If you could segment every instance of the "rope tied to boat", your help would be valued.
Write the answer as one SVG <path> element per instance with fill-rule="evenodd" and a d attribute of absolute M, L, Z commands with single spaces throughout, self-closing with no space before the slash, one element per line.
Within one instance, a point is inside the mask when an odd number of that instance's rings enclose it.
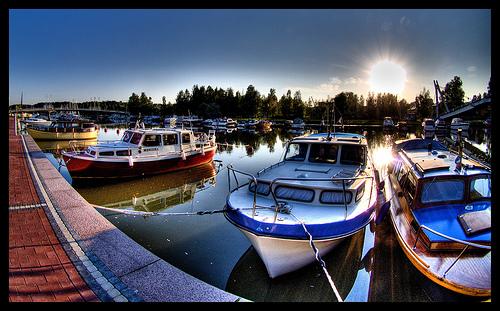
<path fill-rule="evenodd" d="M 318 261 L 323 270 L 332 289 L 338 301 L 339 302 L 343 302 L 343 300 L 338 291 L 326 267 L 326 265 L 324 261 L 321 257 L 318 250 L 313 241 L 313 237 L 312 236 L 307 229 L 305 223 L 299 219 L 292 213 L 288 213 L 297 220 L 302 226 L 305 232 L 309 239 L 309 243 L 315 255 L 316 260 Z"/>

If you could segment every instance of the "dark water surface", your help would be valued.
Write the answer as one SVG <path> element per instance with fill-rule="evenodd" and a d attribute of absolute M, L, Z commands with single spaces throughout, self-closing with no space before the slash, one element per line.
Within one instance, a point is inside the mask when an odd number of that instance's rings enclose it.
<path fill-rule="evenodd" d="M 98 209 L 110 222 L 144 247 L 178 268 L 214 286 L 253 301 L 337 301 L 333 291 L 319 264 L 314 263 L 297 271 L 273 279 L 269 278 L 262 262 L 250 243 L 241 232 L 227 221 L 221 213 L 201 215 L 162 215 L 146 217 Z M 214 158 L 216 162 L 180 172 L 130 180 L 101 183 L 73 184 L 76 190 L 90 203 L 104 207 L 128 210 L 168 213 L 179 213 L 223 210 L 228 190 L 227 164 L 231 164 L 237 169 L 254 174 L 263 168 L 279 161 L 283 154 L 285 142 L 293 136 L 281 128 L 265 133 L 243 131 L 223 132 L 217 134 L 218 150 Z M 346 301 L 462 301 L 471 299 L 454 293 L 439 286 L 430 281 L 413 267 L 400 248 L 392 230 L 390 221 L 387 216 L 379 226 L 371 225 L 342 243 L 323 258 L 327 268 L 342 298 Z M 390 155 L 390 145 L 396 139 L 415 137 L 421 135 L 415 129 L 411 132 L 385 132 L 380 128 L 367 128 L 367 137 L 372 158 L 382 175 Z M 68 181 L 73 182 L 65 167 L 58 164 L 61 149 L 68 149 L 67 142 L 39 142 L 40 147 L 45 150 L 48 157 Z M 119 139 L 124 130 L 119 128 L 100 129 L 99 140 Z M 364 129 L 360 127 L 351 127 L 347 130 L 354 133 L 363 133 Z M 482 136 L 480 145 L 488 144 Z"/>

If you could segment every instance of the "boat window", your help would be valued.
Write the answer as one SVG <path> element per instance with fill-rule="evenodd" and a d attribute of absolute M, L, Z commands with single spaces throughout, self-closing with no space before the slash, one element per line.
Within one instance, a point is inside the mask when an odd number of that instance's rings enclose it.
<path fill-rule="evenodd" d="M 166 145 L 174 145 L 178 144 L 177 134 L 164 134 L 163 137 L 163 144 Z"/>
<path fill-rule="evenodd" d="M 132 138 L 131 136 L 130 143 L 133 144 L 137 144 L 135 145 L 139 144 L 140 141 L 142 137 L 142 134 L 138 133 L 133 133 Z"/>
<path fill-rule="evenodd" d="M 146 134 L 142 145 L 146 147 L 151 147 L 160 146 L 161 142 L 161 135 L 157 135 L 149 134 L 147 136 Z"/>
<path fill-rule="evenodd" d="M 183 144 L 190 143 L 191 139 L 191 137 L 189 133 L 182 133 L 182 142 Z"/>
<path fill-rule="evenodd" d="M 82 126 L 84 128 L 94 128 L 95 125 L 92 123 L 83 123 Z"/>
<path fill-rule="evenodd" d="M 323 191 L 321 194 L 320 198 L 320 202 L 322 203 L 333 204 L 344 204 L 344 192 L 342 191 Z M 348 204 L 351 202 L 352 198 L 352 194 L 350 191 L 346 191 L 345 194 L 345 203 Z"/>
<path fill-rule="evenodd" d="M 307 153 L 308 144 L 302 143 L 290 143 L 288 147 L 285 157 L 285 160 L 294 161 L 304 161 Z"/>
<path fill-rule="evenodd" d="M 117 156 L 130 156 L 131 154 L 130 150 L 117 150 L 116 153 Z"/>
<path fill-rule="evenodd" d="M 364 165 L 365 163 L 365 150 L 362 146 L 356 145 L 342 145 L 340 163 L 343 164 Z"/>
<path fill-rule="evenodd" d="M 263 195 L 267 195 L 266 196 L 270 193 L 270 189 L 269 185 L 271 184 L 267 183 L 258 181 L 257 184 L 257 194 Z M 252 180 L 249 185 L 249 191 L 254 192 L 255 192 L 255 184 Z"/>
<path fill-rule="evenodd" d="M 129 141 L 132 136 L 132 132 L 128 131 L 125 131 L 123 136 L 122 139 L 123 142 L 129 142 Z"/>
<path fill-rule="evenodd" d="M 481 177 L 472 179 L 470 185 L 470 198 L 473 200 L 488 198 L 491 198 L 491 181 L 490 176 L 483 176 Z"/>
<path fill-rule="evenodd" d="M 313 190 L 297 188 L 293 187 L 278 186 L 275 190 L 275 194 L 277 198 L 284 199 L 288 199 L 305 202 L 312 202 L 314 197 L 314 192 Z"/>
<path fill-rule="evenodd" d="M 423 204 L 430 203 L 450 201 L 463 200 L 464 198 L 464 191 L 465 185 L 463 180 L 437 180 L 433 179 L 423 184 L 421 197 L 421 201 Z"/>
<path fill-rule="evenodd" d="M 114 156 L 114 152 L 112 151 L 102 151 L 104 152 L 99 152 L 99 156 Z"/>
<path fill-rule="evenodd" d="M 338 145 L 330 144 L 311 144 L 311 149 L 309 157 L 309 162 L 324 163 L 328 163 L 332 164 L 336 163 L 338 149 Z"/>

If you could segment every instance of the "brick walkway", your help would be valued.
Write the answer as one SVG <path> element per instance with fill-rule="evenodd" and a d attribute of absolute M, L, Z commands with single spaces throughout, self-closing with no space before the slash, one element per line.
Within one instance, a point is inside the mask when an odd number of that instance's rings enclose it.
<path fill-rule="evenodd" d="M 14 118 L 9 118 L 9 125 L 9 302 L 16 302 L 21 301 L 32 302 L 71 302 L 100 301 L 84 281 L 67 255 L 54 232 L 42 207 L 18 208 L 41 203 L 32 180 L 25 155 L 21 136 L 15 136 L 14 127 Z"/>

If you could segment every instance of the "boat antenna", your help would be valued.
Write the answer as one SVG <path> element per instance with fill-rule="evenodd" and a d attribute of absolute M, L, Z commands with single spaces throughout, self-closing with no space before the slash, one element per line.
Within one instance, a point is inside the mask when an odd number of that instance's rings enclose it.
<path fill-rule="evenodd" d="M 331 123 L 329 115 L 329 111 L 330 109 L 329 105 L 329 101 L 327 101 L 327 107 L 326 111 L 327 117 L 327 140 L 330 140 L 331 127 Z"/>
<path fill-rule="evenodd" d="M 458 146 L 458 159 L 456 159 L 457 169 L 462 169 L 462 158 L 463 154 L 462 141 L 462 128 L 458 128 L 457 132 Z"/>

